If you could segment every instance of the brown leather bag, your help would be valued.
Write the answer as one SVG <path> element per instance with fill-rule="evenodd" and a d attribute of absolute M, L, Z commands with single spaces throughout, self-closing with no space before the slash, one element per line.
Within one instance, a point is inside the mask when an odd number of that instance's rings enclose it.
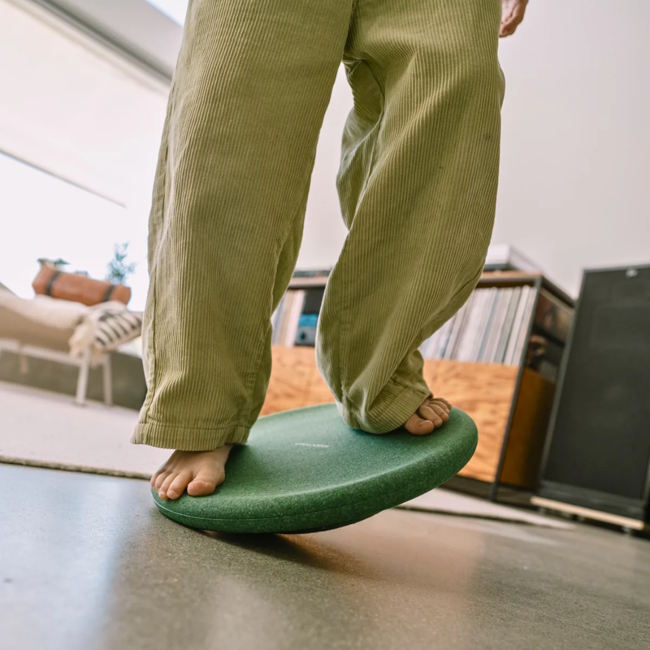
<path fill-rule="evenodd" d="M 131 288 L 122 284 L 113 284 L 106 280 L 98 280 L 79 274 L 64 272 L 50 264 L 42 264 L 38 273 L 31 284 L 36 294 L 42 294 L 65 300 L 79 302 L 89 306 L 110 300 L 115 300 L 127 305 L 131 297 Z"/>

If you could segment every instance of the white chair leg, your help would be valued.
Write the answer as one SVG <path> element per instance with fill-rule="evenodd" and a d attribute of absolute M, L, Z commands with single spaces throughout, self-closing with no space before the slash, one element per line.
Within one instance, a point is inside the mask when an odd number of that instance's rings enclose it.
<path fill-rule="evenodd" d="M 90 348 L 87 348 L 84 353 L 83 359 L 80 365 L 80 367 L 77 385 L 76 398 L 76 404 L 83 405 L 85 404 L 87 388 L 90 360 Z"/>
<path fill-rule="evenodd" d="M 112 383 L 111 360 L 110 354 L 107 354 L 103 362 L 103 381 L 104 397 L 104 401 L 106 405 L 112 405 Z"/>

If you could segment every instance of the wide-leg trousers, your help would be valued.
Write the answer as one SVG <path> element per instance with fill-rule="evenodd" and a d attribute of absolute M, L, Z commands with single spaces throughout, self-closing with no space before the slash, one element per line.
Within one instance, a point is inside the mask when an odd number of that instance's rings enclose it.
<path fill-rule="evenodd" d="M 245 443 L 262 407 L 271 372 L 271 317 L 289 284 L 301 244 L 306 204 L 320 130 L 339 66 L 343 63 L 354 100 L 342 133 L 340 164 L 335 180 L 348 237 L 327 282 L 316 333 L 315 360 L 347 425 L 373 433 L 385 433 L 400 427 L 432 392 L 423 377 L 423 359 L 417 348 L 465 303 L 481 276 L 494 223 L 499 164 L 501 112 L 506 83 L 497 56 L 502 0 L 190 0 L 180 52 L 172 81 L 154 183 L 148 235 L 149 286 L 143 322 L 143 358 L 148 391 L 131 442 L 184 450 L 207 450 L 229 443 Z"/>

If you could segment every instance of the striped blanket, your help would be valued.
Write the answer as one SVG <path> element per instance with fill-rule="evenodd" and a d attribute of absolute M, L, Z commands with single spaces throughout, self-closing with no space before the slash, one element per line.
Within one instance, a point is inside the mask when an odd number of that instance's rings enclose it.
<path fill-rule="evenodd" d="M 76 357 L 82 357 L 86 350 L 90 350 L 91 361 L 97 361 L 104 353 L 116 349 L 123 344 L 141 335 L 142 321 L 142 312 L 128 310 L 123 303 L 116 301 L 108 301 L 88 308 L 88 311 L 75 330 L 69 341 L 71 354 Z"/>

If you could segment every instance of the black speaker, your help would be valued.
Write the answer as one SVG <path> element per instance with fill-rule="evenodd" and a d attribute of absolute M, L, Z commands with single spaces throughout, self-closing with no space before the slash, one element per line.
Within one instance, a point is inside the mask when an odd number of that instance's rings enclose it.
<path fill-rule="evenodd" d="M 650 265 L 584 270 L 573 322 L 564 352 L 551 414 L 537 493 L 541 497 L 648 522 L 650 485 Z"/>

